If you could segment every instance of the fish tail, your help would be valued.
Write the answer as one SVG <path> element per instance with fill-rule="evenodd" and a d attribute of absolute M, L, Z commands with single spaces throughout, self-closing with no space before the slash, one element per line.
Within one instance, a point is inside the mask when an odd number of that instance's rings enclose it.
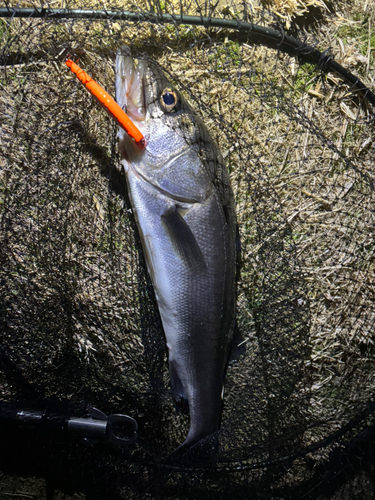
<path fill-rule="evenodd" d="M 216 454 L 218 450 L 218 438 L 219 430 L 213 433 L 200 439 L 193 435 L 188 435 L 186 440 L 169 456 L 174 460 L 183 462 L 186 465 L 195 465 L 201 462 L 206 462 L 212 459 Z"/>

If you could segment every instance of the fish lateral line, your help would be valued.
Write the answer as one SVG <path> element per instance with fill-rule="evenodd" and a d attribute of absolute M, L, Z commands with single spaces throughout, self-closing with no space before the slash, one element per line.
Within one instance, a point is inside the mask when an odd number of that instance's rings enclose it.
<path fill-rule="evenodd" d="M 77 77 L 80 81 L 87 89 L 98 101 L 100 104 L 112 118 L 116 120 L 119 125 L 135 142 L 140 149 L 144 149 L 147 145 L 147 141 L 141 132 L 120 106 L 118 104 L 106 91 L 81 68 L 76 63 L 70 59 L 66 59 L 65 63 Z"/>

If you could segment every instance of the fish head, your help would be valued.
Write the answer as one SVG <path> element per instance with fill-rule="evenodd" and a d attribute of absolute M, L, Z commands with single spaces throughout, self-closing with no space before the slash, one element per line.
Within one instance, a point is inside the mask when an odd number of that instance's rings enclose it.
<path fill-rule="evenodd" d="M 177 89 L 168 81 L 163 72 L 154 62 L 140 58 L 137 62 L 123 50 L 117 54 L 116 65 L 116 100 L 145 137 L 147 146 L 141 151 L 125 131 L 119 130 L 119 146 L 123 164 L 126 172 L 131 168 L 157 188 L 173 198 L 193 202 L 202 202 L 207 198 L 212 188 L 213 163 L 219 154 L 212 143 L 203 124 Z"/>
<path fill-rule="evenodd" d="M 116 100 L 145 137 L 148 145 L 148 150 L 157 156 L 160 145 L 164 145 L 160 153 L 165 161 L 165 144 L 176 146 L 176 140 L 180 147 L 195 142 L 196 129 L 193 113 L 189 106 L 177 90 L 165 77 L 161 69 L 153 62 L 141 59 L 136 62 L 134 58 L 128 55 L 128 50 L 118 51 L 116 62 Z M 137 150 L 136 146 L 123 130 L 119 130 L 119 135 L 125 157 L 131 159 L 143 153 Z M 182 139 L 178 141 L 176 135 Z"/>

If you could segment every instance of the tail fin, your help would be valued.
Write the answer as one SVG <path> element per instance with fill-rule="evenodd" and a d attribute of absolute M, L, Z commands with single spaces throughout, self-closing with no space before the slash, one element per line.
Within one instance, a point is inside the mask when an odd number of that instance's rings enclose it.
<path fill-rule="evenodd" d="M 192 437 L 187 436 L 186 440 L 169 456 L 174 461 L 182 462 L 185 465 L 197 465 L 200 463 L 205 463 L 212 460 L 217 453 L 219 445 L 218 439 L 219 431 L 213 433 L 197 441 L 197 440 Z"/>

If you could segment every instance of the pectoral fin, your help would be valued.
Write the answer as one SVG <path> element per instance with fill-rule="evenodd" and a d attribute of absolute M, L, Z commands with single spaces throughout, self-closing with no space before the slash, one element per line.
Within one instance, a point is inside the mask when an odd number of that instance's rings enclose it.
<path fill-rule="evenodd" d="M 195 237 L 190 228 L 178 210 L 176 206 L 172 206 L 165 211 L 161 216 L 162 222 L 167 231 L 169 236 L 176 251 L 182 260 L 191 268 L 197 271 L 201 271 L 207 268 L 202 252 Z"/>

